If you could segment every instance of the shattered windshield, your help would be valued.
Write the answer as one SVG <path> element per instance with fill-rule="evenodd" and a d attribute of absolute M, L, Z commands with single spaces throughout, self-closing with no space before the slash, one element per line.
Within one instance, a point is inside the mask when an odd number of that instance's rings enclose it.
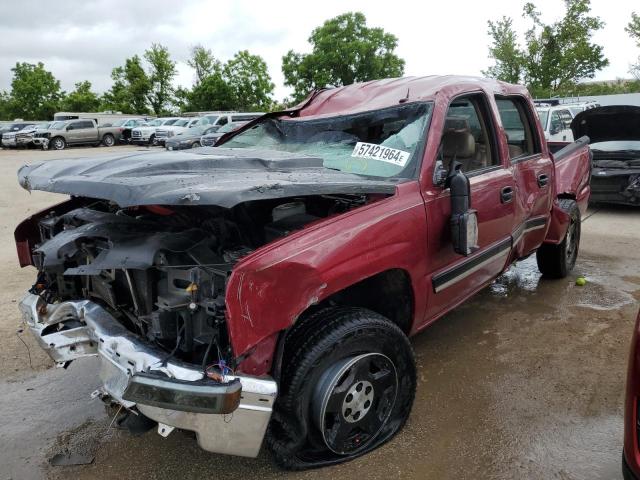
<path fill-rule="evenodd" d="M 232 148 L 261 148 L 313 156 L 322 158 L 325 167 L 345 172 L 378 177 L 398 177 L 409 178 L 414 175 L 425 136 L 425 132 L 433 107 L 433 103 L 414 103 L 395 107 L 349 115 L 310 119 L 268 118 L 225 142 L 224 146 Z"/>

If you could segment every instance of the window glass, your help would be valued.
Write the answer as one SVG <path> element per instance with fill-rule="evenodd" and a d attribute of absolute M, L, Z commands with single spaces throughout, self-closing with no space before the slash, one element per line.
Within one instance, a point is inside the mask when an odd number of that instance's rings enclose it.
<path fill-rule="evenodd" d="M 542 124 L 543 129 L 546 128 L 546 125 L 549 113 L 549 110 L 542 110 L 538 109 L 537 112 L 540 120 L 541 126 Z"/>
<path fill-rule="evenodd" d="M 558 111 L 554 111 L 551 115 L 550 130 L 549 128 L 551 134 L 557 133 L 563 129 L 563 126 L 562 121 L 560 115 Z"/>
<path fill-rule="evenodd" d="M 425 136 L 425 129 L 432 111 L 432 103 L 413 103 L 389 108 L 354 114 L 313 118 L 264 118 L 251 128 L 242 132 L 225 142 L 224 147 L 241 148 L 263 148 L 285 152 L 296 155 L 320 157 L 325 168 L 367 176 L 411 178 L 415 174 Z"/>
<path fill-rule="evenodd" d="M 469 172 L 500 164 L 499 156 L 494 151 L 491 133 L 489 127 L 488 117 L 480 96 L 471 96 L 454 100 L 448 109 L 439 151 L 439 158 L 447 169 L 452 161 L 456 160 L 462 164 L 462 171 Z"/>
<path fill-rule="evenodd" d="M 226 124 L 228 122 L 228 118 L 227 116 L 223 116 L 218 119 L 217 125 L 221 126 Z"/>
<path fill-rule="evenodd" d="M 535 135 L 535 129 L 527 113 L 527 107 L 521 99 L 505 98 L 497 98 L 496 102 L 508 144 L 510 158 L 513 160 L 526 157 L 540 152 L 539 143 Z"/>
<path fill-rule="evenodd" d="M 559 112 L 563 127 L 563 131 L 565 129 L 570 129 L 571 121 L 572 123 L 573 118 L 569 110 L 562 110 Z"/>
<path fill-rule="evenodd" d="M 82 129 L 93 128 L 93 123 L 90 121 L 79 121 L 81 122 L 77 122 L 74 128 L 77 129 Z"/>

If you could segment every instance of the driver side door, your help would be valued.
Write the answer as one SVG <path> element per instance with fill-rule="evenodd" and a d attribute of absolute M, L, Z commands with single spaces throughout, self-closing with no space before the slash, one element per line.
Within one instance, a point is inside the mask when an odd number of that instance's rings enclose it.
<path fill-rule="evenodd" d="M 496 126 L 487 97 L 483 93 L 458 97 L 451 102 L 447 112 L 438 155 L 446 168 L 454 160 L 462 163 L 462 170 L 470 180 L 471 208 L 477 211 L 478 229 L 478 250 L 467 257 L 454 252 L 450 233 L 451 199 L 449 188 L 433 185 L 425 195 L 425 202 L 428 227 L 428 252 L 427 257 L 431 291 L 429 293 L 427 323 L 473 294 L 497 276 L 505 268 L 511 249 L 511 233 L 514 222 L 514 212 L 515 188 L 513 176 L 505 159 L 501 158 L 496 138 Z"/>

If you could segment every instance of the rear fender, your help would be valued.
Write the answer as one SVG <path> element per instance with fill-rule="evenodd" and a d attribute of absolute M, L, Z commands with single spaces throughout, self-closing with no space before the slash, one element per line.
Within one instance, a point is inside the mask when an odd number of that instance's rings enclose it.
<path fill-rule="evenodd" d="M 550 223 L 544 243 L 555 244 L 561 243 L 565 236 L 570 222 L 570 215 L 560 207 L 557 201 L 555 201 L 552 207 Z"/>

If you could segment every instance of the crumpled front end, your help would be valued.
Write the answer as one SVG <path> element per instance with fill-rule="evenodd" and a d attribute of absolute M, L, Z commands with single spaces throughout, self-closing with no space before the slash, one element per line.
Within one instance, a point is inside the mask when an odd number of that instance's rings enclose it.
<path fill-rule="evenodd" d="M 97 355 L 100 359 L 100 380 L 103 384 L 96 393 L 105 400 L 117 403 L 137 415 L 141 414 L 158 423 L 158 433 L 166 437 L 174 428 L 195 431 L 200 447 L 211 452 L 253 457 L 257 456 L 270 418 L 277 391 L 276 383 L 272 379 L 228 374 L 223 371 L 216 380 L 209 378 L 199 366 L 167 358 L 167 354 L 128 330 L 100 305 L 90 300 L 68 301 L 52 304 L 48 303 L 39 295 L 28 293 L 19 304 L 22 314 L 36 340 L 59 366 L 79 358 Z"/>

